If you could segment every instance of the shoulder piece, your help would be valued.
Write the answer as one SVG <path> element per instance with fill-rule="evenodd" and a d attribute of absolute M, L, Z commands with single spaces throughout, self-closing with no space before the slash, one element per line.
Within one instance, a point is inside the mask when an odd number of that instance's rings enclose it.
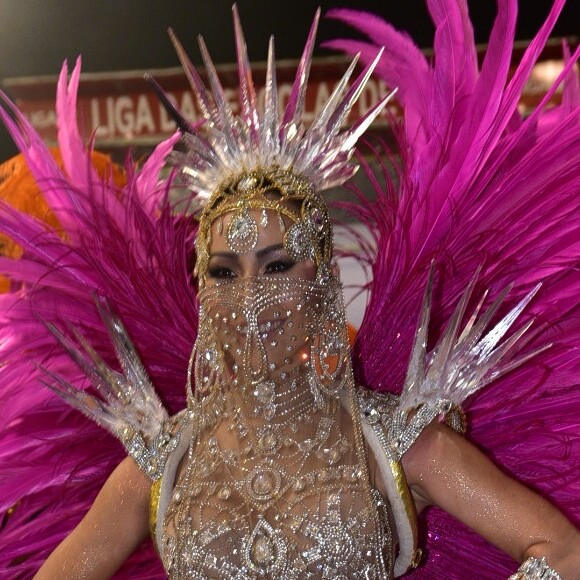
<path fill-rule="evenodd" d="M 425 292 L 419 322 L 410 356 L 408 370 L 398 404 L 399 411 L 395 414 L 395 423 L 400 419 L 404 423 L 395 425 L 400 456 L 411 446 L 425 426 L 440 414 L 447 415 L 453 408 L 486 385 L 512 370 L 550 346 L 546 344 L 524 353 L 519 352 L 526 341 L 519 341 L 533 323 L 532 318 L 509 336 L 508 332 L 539 289 L 539 283 L 508 312 L 492 326 L 492 322 L 510 290 L 509 286 L 502 291 L 486 310 L 482 312 L 486 293 L 462 326 L 478 274 L 471 280 L 456 307 L 443 333 L 431 351 L 427 350 L 433 279 L 433 269 Z"/>
<path fill-rule="evenodd" d="M 127 452 L 137 463 L 142 470 L 154 481 L 161 478 L 168 458 L 178 445 L 183 431 L 188 424 L 191 418 L 189 411 L 185 410 L 161 423 L 159 431 L 150 439 L 145 438 L 143 433 L 127 426 L 124 431 L 117 435 L 123 444 Z"/>
<path fill-rule="evenodd" d="M 79 367 L 91 381 L 96 391 L 95 395 L 76 387 L 60 376 L 45 368 L 40 367 L 52 380 L 43 382 L 52 390 L 91 419 L 109 431 L 121 441 L 128 453 L 151 479 L 156 480 L 162 476 L 167 458 L 176 447 L 182 432 L 188 422 L 188 411 L 184 411 L 170 418 L 156 392 L 133 344 L 119 318 L 113 314 L 104 300 L 97 300 L 97 307 L 111 337 L 123 374 L 111 369 L 79 333 L 73 330 L 76 340 L 76 344 L 53 325 L 48 325 L 49 329 Z"/>
<path fill-rule="evenodd" d="M 465 430 L 465 416 L 458 405 L 423 406 L 414 413 L 400 406 L 400 398 L 390 393 L 380 393 L 358 386 L 357 394 L 362 426 L 367 442 L 373 451 L 391 506 L 399 540 L 399 552 L 395 562 L 395 576 L 401 575 L 409 568 L 417 567 L 421 557 L 421 551 L 417 546 L 417 527 L 415 506 L 400 460 L 426 426 L 438 415 L 444 413 L 447 425 L 462 434 Z"/>
<path fill-rule="evenodd" d="M 509 287 L 504 290 L 485 312 L 481 313 L 482 299 L 461 329 L 461 324 L 470 300 L 476 277 L 471 280 L 456 308 L 443 334 L 431 352 L 427 352 L 428 335 L 433 277 L 432 271 L 423 301 L 419 325 L 416 333 L 406 378 L 401 395 L 397 397 L 359 389 L 359 401 L 365 422 L 372 426 L 389 460 L 398 461 L 416 440 L 425 427 L 438 416 L 443 416 L 450 427 L 462 434 L 465 430 L 465 419 L 460 406 L 465 399 L 506 372 L 511 370 L 551 345 L 544 345 L 531 352 L 514 357 L 516 344 L 531 325 L 531 320 L 506 339 L 507 332 L 537 291 L 538 285 L 490 329 L 490 323 L 506 297 Z"/>
<path fill-rule="evenodd" d="M 476 277 L 468 285 L 449 322 L 446 330 L 432 351 L 427 353 L 429 319 L 430 315 L 433 278 L 432 272 L 424 296 L 419 325 L 416 334 L 403 391 L 399 397 L 388 394 L 382 394 L 359 388 L 359 404 L 363 413 L 363 420 L 372 426 L 388 459 L 397 462 L 416 440 L 425 427 L 438 416 L 444 416 L 449 426 L 462 434 L 465 430 L 465 419 L 460 407 L 461 403 L 469 396 L 504 373 L 515 368 L 548 346 L 544 346 L 514 358 L 515 345 L 531 325 L 530 321 L 509 337 L 505 338 L 507 332 L 537 291 L 537 286 L 518 303 L 493 327 L 489 328 L 490 322 L 503 302 L 510 288 L 505 289 L 486 311 L 480 315 L 481 301 L 461 330 L 461 324 L 470 300 Z"/>
<path fill-rule="evenodd" d="M 389 461 L 399 461 L 407 450 L 411 447 L 425 427 L 431 423 L 437 416 L 443 415 L 447 424 L 458 433 L 463 434 L 466 429 L 466 419 L 461 407 L 446 400 L 440 399 L 434 404 L 424 404 L 416 409 L 409 409 L 401 406 L 399 397 L 390 393 L 381 393 L 360 387 L 357 390 L 358 400 L 363 422 L 371 426 L 381 445 L 382 450 Z"/>

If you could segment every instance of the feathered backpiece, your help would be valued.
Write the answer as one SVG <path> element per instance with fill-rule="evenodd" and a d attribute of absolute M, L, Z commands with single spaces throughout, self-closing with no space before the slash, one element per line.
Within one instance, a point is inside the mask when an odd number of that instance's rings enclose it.
<path fill-rule="evenodd" d="M 576 66 L 580 48 L 572 53 L 564 46 L 564 69 L 534 110 L 524 119 L 518 109 L 520 97 L 565 1 L 556 0 L 543 26 L 530 42 L 520 63 L 511 70 L 517 8 L 516 0 L 501 0 L 484 59 L 480 67 L 465 0 L 428 0 L 427 5 L 435 25 L 434 56 L 429 60 L 410 38 L 376 16 L 347 9 L 330 10 L 329 15 L 357 28 L 368 40 L 335 40 L 328 45 L 361 55 L 363 62 L 374 58 L 378 46 L 386 48 L 375 72 L 390 86 L 396 86 L 404 114 L 402 125 L 394 127 L 398 147 L 397 156 L 383 143 L 370 145 L 370 157 L 360 159 L 377 194 L 373 202 L 362 197 L 348 208 L 367 225 L 373 237 L 364 257 L 373 268 L 368 305 L 354 348 L 354 366 L 358 381 L 379 390 L 402 391 L 422 294 L 432 262 L 436 272 L 427 352 L 439 339 L 467 284 L 479 270 L 473 297 L 488 288 L 492 299 L 507 285 L 512 287 L 497 315 L 501 317 L 541 282 L 541 286 L 521 320 L 537 319 L 525 340 L 530 352 L 550 342 L 553 346 L 500 378 L 465 403 L 470 421 L 469 436 L 503 467 L 550 498 L 576 523 L 580 522 L 580 482 L 576 471 L 580 460 L 579 319 L 580 257 L 580 91 Z M 438 510 L 429 510 L 424 541 L 425 561 L 411 577 L 500 578 L 518 566 Z M 549 106 L 555 94 L 561 93 L 560 104 Z"/>
<path fill-rule="evenodd" d="M 61 71 L 57 93 L 58 141 L 62 162 L 58 164 L 29 123 L 4 95 L 1 116 L 25 158 L 30 171 L 58 224 L 55 228 L 2 202 L 0 209 L 0 230 L 21 246 L 14 258 L 0 257 L 0 271 L 11 280 L 11 291 L 0 296 L 0 343 L 2 363 L 0 377 L 0 577 L 30 578 L 53 548 L 79 522 L 114 466 L 126 455 L 122 445 L 43 386 L 47 378 L 38 365 L 79 388 L 91 388 L 85 376 L 47 330 L 47 324 L 70 336 L 70 327 L 76 328 L 105 362 L 119 371 L 111 339 L 95 305 L 95 296 L 106 298 L 122 319 L 170 413 L 185 407 L 186 368 L 197 330 L 197 305 L 191 279 L 194 223 L 173 215 L 168 198 L 170 182 L 159 175 L 178 135 L 160 144 L 141 167 L 128 159 L 123 170 L 112 165 L 97 174 L 91 149 L 84 146 L 77 128 L 76 94 L 80 75 L 80 60 L 72 72 L 69 83 L 66 64 Z M 135 556 L 120 575 L 133 578 L 149 578 L 163 573 L 151 545 Z"/>

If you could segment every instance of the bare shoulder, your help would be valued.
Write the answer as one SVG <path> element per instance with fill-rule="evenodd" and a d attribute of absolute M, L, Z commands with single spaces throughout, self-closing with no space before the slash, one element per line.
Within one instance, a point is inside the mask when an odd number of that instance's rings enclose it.
<path fill-rule="evenodd" d="M 425 428 L 414 443 L 403 456 L 402 461 L 409 485 L 413 486 L 424 482 L 426 474 L 440 462 L 449 459 L 451 455 L 460 455 L 477 450 L 471 443 L 444 424 L 434 421 Z"/>

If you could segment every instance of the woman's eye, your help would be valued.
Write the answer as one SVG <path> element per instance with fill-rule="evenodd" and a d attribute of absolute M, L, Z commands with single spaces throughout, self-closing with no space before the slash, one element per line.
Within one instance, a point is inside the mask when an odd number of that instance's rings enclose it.
<path fill-rule="evenodd" d="M 236 277 L 234 271 L 229 268 L 216 266 L 217 267 L 210 267 L 208 270 L 208 277 L 216 279 L 224 279 Z"/>
<path fill-rule="evenodd" d="M 291 269 L 295 264 L 295 262 L 288 260 L 285 261 L 281 260 L 279 261 L 275 261 L 267 264 L 265 271 L 268 274 L 285 272 Z"/>

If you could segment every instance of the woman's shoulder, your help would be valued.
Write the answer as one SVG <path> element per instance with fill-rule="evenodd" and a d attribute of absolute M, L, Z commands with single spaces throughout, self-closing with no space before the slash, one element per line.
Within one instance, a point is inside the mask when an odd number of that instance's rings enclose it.
<path fill-rule="evenodd" d="M 401 398 L 395 393 L 378 391 L 358 384 L 356 388 L 357 399 L 363 425 L 368 425 L 380 440 L 383 450 L 390 460 L 400 460 L 426 428 L 438 419 L 456 432 L 462 434 L 466 432 L 466 417 L 460 405 L 450 403 L 442 410 L 426 404 L 419 404 L 413 407 L 408 407 L 402 404 Z"/>

